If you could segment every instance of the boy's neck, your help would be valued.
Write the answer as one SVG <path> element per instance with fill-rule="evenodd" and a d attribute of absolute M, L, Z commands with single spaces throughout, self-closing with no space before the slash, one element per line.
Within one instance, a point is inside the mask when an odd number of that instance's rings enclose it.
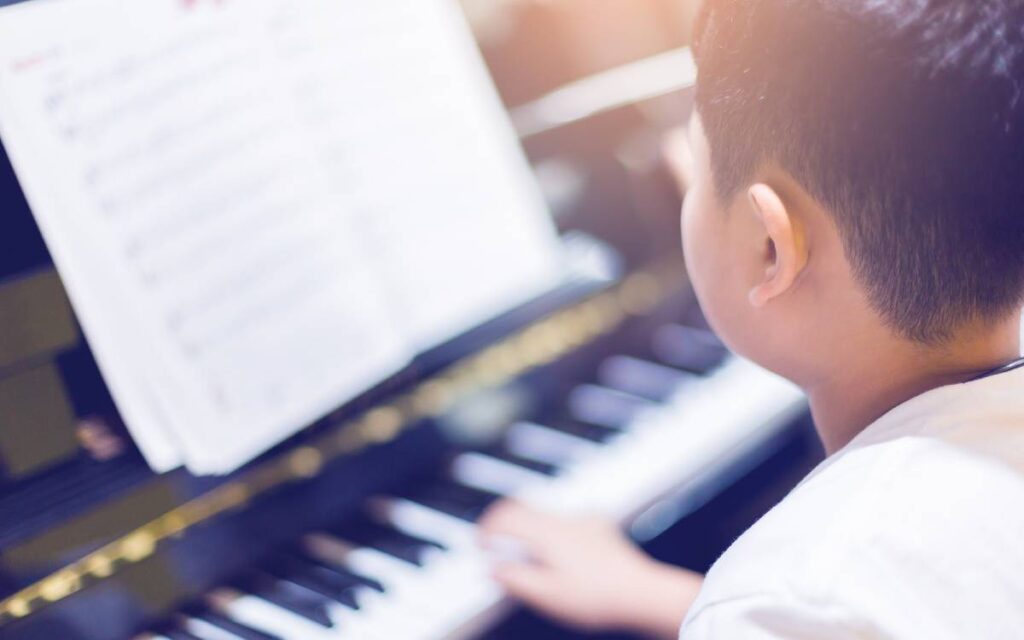
<path fill-rule="evenodd" d="M 1020 316 L 1016 316 L 994 329 L 964 333 L 946 346 L 939 348 L 924 348 L 904 342 L 895 343 L 884 349 L 865 350 L 843 362 L 833 362 L 830 374 L 805 388 L 818 431 L 828 454 L 836 452 L 872 423 L 894 408 L 915 397 L 935 388 L 965 382 L 1017 359 L 1021 354 Z"/>

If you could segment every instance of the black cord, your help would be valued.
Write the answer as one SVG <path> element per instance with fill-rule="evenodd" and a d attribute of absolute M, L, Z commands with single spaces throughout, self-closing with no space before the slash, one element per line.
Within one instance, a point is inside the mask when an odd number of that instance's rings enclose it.
<path fill-rule="evenodd" d="M 984 373 L 970 380 L 971 382 L 988 378 L 1007 373 L 1024 367 L 1024 357 Z"/>

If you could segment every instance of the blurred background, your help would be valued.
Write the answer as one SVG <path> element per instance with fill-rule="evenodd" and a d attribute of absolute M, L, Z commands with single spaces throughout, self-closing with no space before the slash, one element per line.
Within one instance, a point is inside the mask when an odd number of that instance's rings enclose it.
<path fill-rule="evenodd" d="M 521 106 L 575 80 L 687 45 L 694 14 L 698 5 L 697 0 L 460 0 L 488 60 L 501 93 L 509 107 Z"/>
<path fill-rule="evenodd" d="M 557 221 L 563 229 L 582 229 L 616 245 L 632 264 L 675 246 L 679 194 L 663 169 L 662 133 L 687 121 L 693 75 L 684 56 L 698 0 L 461 0 L 505 105 L 509 108 Z"/>

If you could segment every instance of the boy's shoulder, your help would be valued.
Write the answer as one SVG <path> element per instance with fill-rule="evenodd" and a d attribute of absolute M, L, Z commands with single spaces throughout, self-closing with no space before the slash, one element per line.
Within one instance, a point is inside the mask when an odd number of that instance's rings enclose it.
<path fill-rule="evenodd" d="M 1024 548 L 1017 542 L 1024 525 L 1024 399 L 1023 370 L 997 381 L 984 381 L 938 390 L 908 403 L 873 425 L 848 447 L 825 462 L 773 510 L 742 536 L 712 569 L 690 619 L 750 606 L 784 609 L 803 619 L 826 615 L 842 624 L 899 637 L 991 637 L 959 626 L 976 624 L 980 616 L 1005 625 L 1007 616 L 1019 616 L 1013 623 L 1024 626 L 1024 611 L 1014 604 L 1024 601 Z"/>

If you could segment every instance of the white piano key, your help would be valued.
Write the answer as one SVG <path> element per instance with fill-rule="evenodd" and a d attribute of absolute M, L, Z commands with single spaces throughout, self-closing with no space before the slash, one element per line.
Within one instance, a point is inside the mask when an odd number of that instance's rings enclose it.
<path fill-rule="evenodd" d="M 277 636 L 285 640 L 338 640 L 344 638 L 342 629 L 329 629 L 315 624 L 298 615 L 277 606 L 256 596 L 242 595 L 237 597 L 228 599 L 217 606 L 222 612 L 241 623 Z"/>
<path fill-rule="evenodd" d="M 387 626 L 404 637 L 420 637 L 417 630 L 428 628 L 437 621 L 439 615 L 435 593 L 430 590 L 430 585 L 437 582 L 427 567 L 417 567 L 374 549 L 355 546 L 327 534 L 316 534 L 308 537 L 307 544 L 311 552 L 329 562 L 336 563 L 353 572 L 378 581 L 384 586 L 384 594 L 371 589 L 361 592 L 359 617 L 365 621 L 367 627 L 376 631 L 388 620 Z"/>
<path fill-rule="evenodd" d="M 408 500 L 397 498 L 377 498 L 371 500 L 370 508 L 376 515 L 404 532 L 440 542 L 450 546 L 463 546 L 475 544 L 475 527 L 466 521 Z"/>
<path fill-rule="evenodd" d="M 424 576 L 418 581 L 411 579 L 403 585 L 402 589 L 385 594 L 368 604 L 361 614 L 365 615 L 367 625 L 375 630 L 388 629 L 384 636 L 429 640 L 443 636 L 458 617 L 451 614 L 453 603 L 448 601 L 452 590 L 434 576 Z"/>
<path fill-rule="evenodd" d="M 567 405 L 571 416 L 582 422 L 618 429 L 632 428 L 634 422 L 640 418 L 644 413 L 656 411 L 659 405 L 630 394 L 596 385 L 585 384 L 577 387 L 571 391 L 567 399 Z"/>
<path fill-rule="evenodd" d="M 359 608 L 355 609 L 336 601 L 328 601 L 325 606 L 328 617 L 336 628 L 344 632 L 344 638 L 363 638 L 376 639 L 380 630 L 369 624 L 366 619 L 365 610 L 367 606 L 371 606 L 375 600 L 381 596 L 380 592 L 368 587 L 355 590 L 355 600 Z"/>
<path fill-rule="evenodd" d="M 600 445 L 588 440 L 534 423 L 522 422 L 510 426 L 505 435 L 505 444 L 508 450 L 516 455 L 541 462 L 561 466 L 581 459 L 593 453 Z"/>
<path fill-rule="evenodd" d="M 406 569 L 396 579 L 400 584 L 399 602 L 395 603 L 389 593 L 379 600 L 384 604 L 378 614 L 386 618 L 395 617 L 393 606 L 408 606 L 415 609 L 426 607 L 430 610 L 430 618 L 417 627 L 424 632 L 424 637 L 440 640 L 447 637 L 451 630 L 459 626 L 478 612 L 495 605 L 505 596 L 499 586 L 489 578 L 490 565 L 485 555 L 477 545 L 459 548 L 440 554 L 420 568 Z M 409 604 L 402 605 L 402 600 Z"/>
<path fill-rule="evenodd" d="M 600 366 L 598 372 L 598 379 L 604 386 L 643 397 L 658 398 L 670 396 L 685 384 L 693 384 L 700 379 L 698 375 L 630 356 L 614 356 L 605 360 Z"/>
<path fill-rule="evenodd" d="M 374 592 L 360 599 L 360 610 L 354 610 L 339 604 L 333 603 L 328 606 L 328 614 L 332 621 L 340 632 L 339 637 L 349 640 L 390 640 L 394 638 L 417 638 L 415 629 L 416 621 L 407 619 L 383 620 L 375 618 L 372 613 L 380 595 Z"/>
<path fill-rule="evenodd" d="M 345 564 L 352 570 L 379 580 L 392 595 L 401 594 L 405 591 L 415 575 L 417 568 L 402 561 L 374 549 L 366 548 L 356 548 L 345 555 Z"/>
<path fill-rule="evenodd" d="M 453 580 L 446 583 L 436 591 L 444 600 L 443 606 L 439 608 L 439 614 L 434 637 L 438 639 L 447 638 L 453 629 L 457 629 L 479 613 L 497 605 L 505 598 L 505 594 L 499 586 L 487 577 L 476 579 Z"/>
<path fill-rule="evenodd" d="M 456 580 L 470 579 L 478 583 L 482 579 L 489 578 L 490 564 L 485 552 L 480 546 L 475 526 L 444 513 L 416 503 L 394 499 L 378 500 L 378 505 L 384 508 L 383 515 L 394 526 L 410 534 L 433 539 L 444 542 L 448 547 L 443 553 L 437 554 L 431 562 L 431 567 L 441 566 L 446 574 L 450 574 Z"/>
<path fill-rule="evenodd" d="M 547 482 L 548 476 L 512 463 L 479 453 L 465 453 L 456 457 L 451 466 L 451 473 L 454 480 L 463 485 L 500 495 L 509 496 L 530 485 Z"/>
<path fill-rule="evenodd" d="M 243 640 L 236 635 L 198 618 L 186 617 L 181 624 L 184 630 L 204 640 Z"/>
<path fill-rule="evenodd" d="M 419 536 L 444 540 L 450 527 L 458 531 L 455 544 L 449 540 L 447 549 L 431 555 L 422 567 L 415 567 L 372 549 L 346 549 L 343 543 L 334 550 L 343 554 L 336 557 L 352 570 L 379 579 L 388 590 L 365 609 L 371 627 L 378 620 L 408 617 L 403 611 L 411 610 L 424 619 L 416 625 L 423 637 L 440 640 L 475 614 L 499 603 L 504 597 L 502 590 L 490 577 L 491 563 L 476 541 L 475 527 L 421 505 L 406 505 L 393 501 L 385 517 L 397 528 Z"/>

